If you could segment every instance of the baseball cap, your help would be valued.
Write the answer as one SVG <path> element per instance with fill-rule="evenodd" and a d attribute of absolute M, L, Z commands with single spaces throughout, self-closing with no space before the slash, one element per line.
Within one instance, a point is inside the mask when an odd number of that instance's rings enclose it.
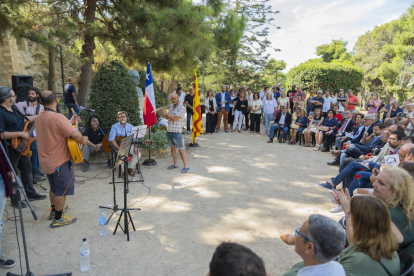
<path fill-rule="evenodd" d="M 350 89 L 346 92 L 354 92 L 352 91 L 354 90 Z"/>
<path fill-rule="evenodd" d="M 282 83 L 277 84 L 280 85 L 282 85 Z"/>

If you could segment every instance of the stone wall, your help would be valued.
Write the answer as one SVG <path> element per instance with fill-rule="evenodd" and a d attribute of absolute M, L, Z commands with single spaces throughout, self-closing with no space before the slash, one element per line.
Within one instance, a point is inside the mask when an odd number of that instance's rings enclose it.
<path fill-rule="evenodd" d="M 47 89 L 48 79 L 48 68 L 49 62 L 48 51 L 36 43 L 25 39 L 16 39 L 13 37 L 8 37 L 0 47 L 0 86 L 7 86 L 12 87 L 11 75 L 28 75 L 33 76 L 34 85 L 42 91 Z M 80 73 L 80 67 L 74 59 L 67 58 L 66 61 L 64 57 L 64 74 L 65 80 L 70 76 L 76 78 L 75 85 L 77 87 L 77 79 Z M 55 88 L 57 93 L 62 93 L 60 55 L 57 53 L 55 61 Z"/>

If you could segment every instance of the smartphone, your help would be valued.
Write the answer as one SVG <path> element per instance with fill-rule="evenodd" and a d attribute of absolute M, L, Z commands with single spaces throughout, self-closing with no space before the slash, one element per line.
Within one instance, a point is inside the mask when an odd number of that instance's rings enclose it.
<path fill-rule="evenodd" d="M 404 117 L 402 118 L 406 117 L 407 114 L 406 113 L 402 113 L 401 115 L 400 113 L 400 117 Z"/>

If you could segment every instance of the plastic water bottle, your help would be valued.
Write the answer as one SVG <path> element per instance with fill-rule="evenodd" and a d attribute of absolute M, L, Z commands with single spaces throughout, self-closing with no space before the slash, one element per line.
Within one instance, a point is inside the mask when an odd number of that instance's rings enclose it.
<path fill-rule="evenodd" d="M 106 224 L 106 215 L 103 209 L 102 209 L 100 213 L 99 220 L 99 235 L 101 236 L 105 236 L 106 234 L 107 229 Z"/>
<path fill-rule="evenodd" d="M 83 238 L 83 244 L 80 248 L 80 270 L 83 272 L 85 272 L 89 270 L 90 268 L 90 259 L 89 250 L 89 246 L 86 240 L 86 238 Z"/>

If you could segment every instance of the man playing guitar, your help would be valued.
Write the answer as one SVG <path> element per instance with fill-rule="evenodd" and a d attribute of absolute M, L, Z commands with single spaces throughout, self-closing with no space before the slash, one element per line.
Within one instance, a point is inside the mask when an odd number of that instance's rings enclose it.
<path fill-rule="evenodd" d="M 19 152 L 10 145 L 12 138 L 21 137 L 25 139 L 29 139 L 29 135 L 27 132 L 23 132 L 23 127 L 25 123 L 25 117 L 31 121 L 33 121 L 37 116 L 25 116 L 21 114 L 15 105 L 16 95 L 12 89 L 8 87 L 2 86 L 0 89 L 0 131 L 6 141 L 9 158 L 16 172 L 18 167 L 19 168 L 21 175 L 23 185 L 27 196 L 30 201 L 35 200 L 41 200 L 46 199 L 47 195 L 39 195 L 33 187 L 32 165 L 28 155 L 20 155 Z M 11 205 L 17 208 L 17 202 L 15 196 L 11 194 Z M 27 205 L 22 202 L 22 206 L 24 209 Z"/>
<path fill-rule="evenodd" d="M 131 135 L 132 129 L 132 125 L 127 123 L 127 115 L 125 111 L 119 111 L 117 114 L 117 118 L 119 123 L 112 125 L 109 135 L 108 141 L 114 146 L 115 150 L 119 150 L 119 145 L 117 144 L 116 137 L 126 137 Z M 136 146 L 134 146 L 130 153 L 132 156 L 130 161 L 128 161 L 128 175 L 134 176 L 135 174 L 133 170 L 137 163 L 140 156 L 140 152 Z M 125 167 L 121 166 L 122 172 L 122 179 L 124 174 L 123 169 Z"/>
<path fill-rule="evenodd" d="M 55 93 L 51 91 L 45 91 L 40 94 L 41 103 L 44 105 L 44 111 L 38 115 L 35 121 L 35 126 L 37 130 L 39 157 L 40 164 L 47 176 L 50 186 L 50 200 L 52 209 L 49 218 L 53 222 L 49 225 L 53 228 L 64 226 L 76 222 L 76 218 L 70 217 L 66 214 L 64 209 L 67 195 L 74 195 L 74 184 L 75 180 L 74 173 L 74 169 L 71 162 L 71 155 L 68 146 L 67 138 L 71 138 L 78 142 L 82 142 L 83 146 L 87 144 L 88 138 L 76 129 L 71 125 L 78 120 L 76 114 L 69 120 L 63 115 L 56 112 L 57 100 Z"/>

